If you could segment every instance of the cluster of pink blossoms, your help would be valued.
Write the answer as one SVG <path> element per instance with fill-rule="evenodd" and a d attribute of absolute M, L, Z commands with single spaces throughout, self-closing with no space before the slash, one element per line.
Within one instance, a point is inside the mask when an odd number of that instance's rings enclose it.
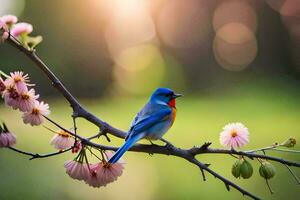
<path fill-rule="evenodd" d="M 19 36 L 23 33 L 30 33 L 32 30 L 32 26 L 30 25 L 31 26 L 31 30 L 28 29 L 30 28 L 25 29 L 23 23 L 20 23 L 16 24 L 18 20 L 18 19 L 16 16 L 12 15 L 5 15 L 0 17 L 0 24 L 1 36 L 1 40 L 2 42 L 8 38 L 9 36 L 9 31 L 11 28 L 11 33 L 14 37 L 18 37 Z"/>
<path fill-rule="evenodd" d="M 108 160 L 112 157 L 113 153 L 111 152 L 107 152 L 107 151 L 103 154 L 107 157 L 106 158 L 98 163 L 93 164 L 85 163 L 84 160 L 86 157 L 84 150 L 79 153 L 76 159 L 67 161 L 65 164 L 66 172 L 71 178 L 82 181 L 93 187 L 99 187 L 104 186 L 117 180 L 119 176 L 121 176 L 123 172 L 125 161 L 121 160 L 116 163 L 112 164 L 107 163 L 106 159 L 107 160 Z"/>
<path fill-rule="evenodd" d="M 5 15 L 0 17 L 0 29 L 3 30 L 2 36 L 2 40 L 4 40 L 8 38 L 9 34 L 9 30 L 10 30 L 10 34 L 16 38 L 20 37 L 18 36 L 26 35 L 30 34 L 33 30 L 33 29 L 32 25 L 24 22 L 16 23 L 18 22 L 18 18 L 16 16 L 12 15 Z"/>
<path fill-rule="evenodd" d="M 220 134 L 220 142 L 224 147 L 228 147 L 234 149 L 239 148 L 245 145 L 249 142 L 249 132 L 247 128 L 241 123 L 229 123 L 224 127 L 222 132 Z"/>
<path fill-rule="evenodd" d="M 3 128 L 0 124 L 0 148 L 7 147 L 11 147 L 15 145 L 16 143 L 16 135 L 8 130 L 7 126 L 3 123 Z"/>
<path fill-rule="evenodd" d="M 11 107 L 14 109 L 19 109 L 23 114 L 22 119 L 23 117 L 23 122 L 27 124 L 31 124 L 32 126 L 36 126 L 42 124 L 44 120 L 44 116 L 46 116 L 50 114 L 49 108 L 48 104 L 47 104 L 42 101 L 38 101 L 39 95 L 35 95 L 35 91 L 33 88 L 29 89 L 28 86 L 33 86 L 29 84 L 29 79 L 28 75 L 22 72 L 18 71 L 11 73 L 4 81 L 0 76 L 0 93 L 5 102 L 6 105 Z"/>
<path fill-rule="evenodd" d="M 33 26 L 30 24 L 25 22 L 21 22 L 17 23 L 18 22 L 18 18 L 16 16 L 12 15 L 5 15 L 0 17 L 0 42 L 4 42 L 11 35 L 13 38 L 18 40 L 18 41 L 23 47 L 28 49 L 29 50 L 33 50 L 42 40 L 42 36 L 38 36 L 32 37 L 28 35 L 33 31 Z"/>

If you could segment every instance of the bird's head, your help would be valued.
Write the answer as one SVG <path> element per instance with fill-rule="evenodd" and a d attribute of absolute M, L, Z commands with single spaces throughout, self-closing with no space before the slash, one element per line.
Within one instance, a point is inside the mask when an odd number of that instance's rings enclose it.
<path fill-rule="evenodd" d="M 175 99 L 182 96 L 181 94 L 177 94 L 173 91 L 171 89 L 165 88 L 159 88 L 155 90 L 155 91 L 152 95 L 150 101 L 155 103 L 169 105 L 169 106 L 174 107 L 176 106 L 176 102 Z"/>

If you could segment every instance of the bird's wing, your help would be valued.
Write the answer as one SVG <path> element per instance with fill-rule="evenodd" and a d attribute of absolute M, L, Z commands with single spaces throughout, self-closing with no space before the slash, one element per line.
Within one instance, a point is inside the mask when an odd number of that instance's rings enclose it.
<path fill-rule="evenodd" d="M 151 115 L 140 120 L 137 120 L 135 124 L 133 124 L 131 128 L 128 136 L 131 137 L 146 130 L 156 124 L 162 121 L 167 120 L 172 111 L 170 108 L 165 108 Z"/>
<path fill-rule="evenodd" d="M 134 125 L 138 123 L 142 120 L 148 117 L 154 113 L 155 111 L 156 113 L 156 109 L 152 109 L 157 107 L 153 107 L 153 105 L 152 104 L 148 102 L 140 111 L 136 116 L 131 125 L 131 130 L 133 126 L 134 128 Z"/>

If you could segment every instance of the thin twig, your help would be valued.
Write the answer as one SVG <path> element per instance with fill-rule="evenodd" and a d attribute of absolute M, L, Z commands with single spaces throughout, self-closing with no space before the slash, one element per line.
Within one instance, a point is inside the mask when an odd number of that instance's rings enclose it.
<path fill-rule="evenodd" d="M 298 150 L 282 149 L 279 149 L 275 148 L 277 149 L 272 149 L 270 150 L 277 151 L 285 152 L 292 153 L 300 153 L 300 151 Z"/>
<path fill-rule="evenodd" d="M 269 183 L 269 181 L 270 180 L 266 179 L 265 178 L 266 184 L 271 194 L 275 193 L 274 192 L 271 187 Z"/>
<path fill-rule="evenodd" d="M 280 145 L 274 145 L 270 146 L 257 149 L 245 151 L 248 153 L 252 153 L 260 151 L 264 152 L 266 150 L 272 150 L 279 146 Z"/>
<path fill-rule="evenodd" d="M 72 147 L 65 150 L 60 151 L 52 153 L 44 154 L 34 153 L 28 152 L 14 148 L 15 147 L 10 147 L 8 148 L 16 152 L 26 155 L 30 156 L 32 157 L 28 160 L 31 160 L 39 158 L 45 158 L 54 156 L 65 153 L 71 150 L 72 148 Z"/>
<path fill-rule="evenodd" d="M 285 164 L 285 165 L 291 174 L 294 178 L 299 185 L 300 183 L 300 181 L 296 174 L 295 174 L 289 166 Z"/>

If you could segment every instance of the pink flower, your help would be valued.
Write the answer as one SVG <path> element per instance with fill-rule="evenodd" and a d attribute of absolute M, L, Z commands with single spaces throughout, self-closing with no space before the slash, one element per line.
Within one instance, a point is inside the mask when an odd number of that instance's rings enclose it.
<path fill-rule="evenodd" d="M 5 22 L 0 18 L 0 29 L 4 31 L 8 31 L 8 29 Z"/>
<path fill-rule="evenodd" d="M 64 167 L 66 168 L 66 172 L 71 178 L 79 180 L 84 180 L 88 179 L 88 178 L 90 174 L 88 167 L 89 166 L 85 163 L 80 162 L 72 160 L 68 160 L 70 161 L 65 162 Z"/>
<path fill-rule="evenodd" d="M 15 134 L 8 132 L 3 132 L 1 133 L 0 134 L 0 147 L 11 147 L 15 145 L 16 143 L 16 138 Z"/>
<path fill-rule="evenodd" d="M 18 19 L 16 16 L 12 15 L 5 15 L 1 17 L 1 19 L 5 24 L 10 25 L 17 23 Z"/>
<path fill-rule="evenodd" d="M 15 86 L 18 92 L 20 93 L 24 93 L 28 91 L 28 90 L 27 86 L 29 81 L 29 77 L 28 74 L 25 74 L 24 76 L 24 72 L 20 71 L 18 71 L 10 73 L 10 77 L 5 80 L 6 87 L 7 86 Z"/>
<path fill-rule="evenodd" d="M 23 34 L 28 34 L 32 32 L 33 30 L 33 29 L 32 25 L 24 22 L 20 22 L 22 23 L 18 23 L 13 26 L 11 30 L 11 34 L 12 36 L 17 37 L 21 36 Z"/>
<path fill-rule="evenodd" d="M 29 111 L 23 114 L 22 119 L 23 117 L 23 122 L 26 124 L 30 124 L 33 126 L 42 124 L 44 120 L 44 117 L 42 116 L 46 116 L 50 114 L 49 107 L 49 105 L 43 102 L 41 102 L 35 101 L 35 104 L 31 111 Z"/>
<path fill-rule="evenodd" d="M 247 128 L 241 123 L 230 123 L 225 126 L 220 134 L 220 142 L 224 147 L 228 147 L 236 149 L 237 147 L 241 147 L 245 145 L 249 142 L 249 133 Z"/>
<path fill-rule="evenodd" d="M 89 175 L 85 181 L 87 184 L 93 187 L 100 187 L 105 185 L 107 184 L 103 183 L 103 180 L 98 176 L 99 172 L 103 167 L 102 163 L 98 163 L 96 164 L 90 164 L 89 166 L 90 170 Z"/>
<path fill-rule="evenodd" d="M 1 40 L 3 43 L 7 38 L 8 40 L 9 34 L 8 32 L 4 32 L 2 35 Z"/>
<path fill-rule="evenodd" d="M 8 32 L 8 28 L 5 22 L 0 18 L 0 35 L 1 39 L 0 43 L 7 39 L 9 35 Z"/>
<path fill-rule="evenodd" d="M 90 165 L 90 175 L 87 180 L 85 180 L 86 183 L 93 187 L 99 187 L 104 186 L 117 180 L 119 176 L 121 176 L 123 172 L 125 162 L 121 160 L 116 163 L 112 164 L 111 164 L 104 162 L 106 161 L 95 164 Z M 113 154 L 114 153 L 109 152 L 105 152 L 107 159 L 110 159 Z"/>
<path fill-rule="evenodd" d="M 17 109 L 19 106 L 19 100 L 20 96 L 16 90 L 13 86 L 10 86 L 8 87 L 4 90 L 2 95 L 4 99 L 4 101 L 7 106 L 11 106 L 13 109 Z"/>
<path fill-rule="evenodd" d="M 19 103 L 18 107 L 20 111 L 25 112 L 32 110 L 35 104 L 35 102 L 39 97 L 39 95 L 35 95 L 35 90 L 33 89 L 31 89 L 28 91 L 20 94 Z"/>
<path fill-rule="evenodd" d="M 54 135 L 50 142 L 50 144 L 54 146 L 56 149 L 61 150 L 67 149 L 73 146 L 75 141 L 73 137 L 71 137 L 71 135 L 66 132 L 62 130 L 59 133 Z"/>

